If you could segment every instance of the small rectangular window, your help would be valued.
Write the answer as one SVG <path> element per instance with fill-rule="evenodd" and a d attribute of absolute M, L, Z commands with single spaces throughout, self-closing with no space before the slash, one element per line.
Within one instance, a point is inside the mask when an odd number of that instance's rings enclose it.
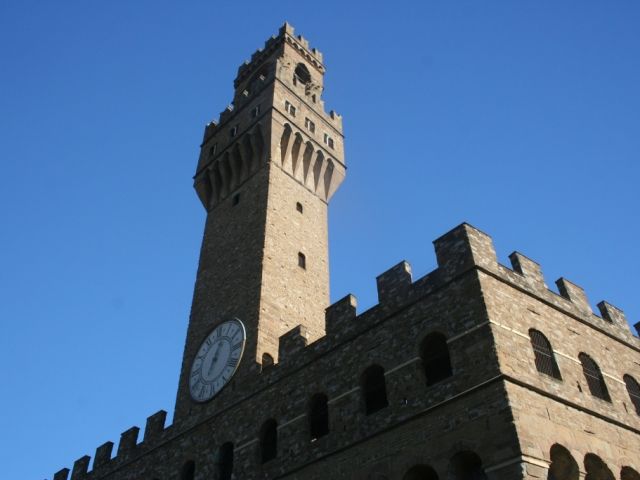
<path fill-rule="evenodd" d="M 260 111 L 260 105 L 256 105 L 252 110 L 252 118 L 256 118 L 259 115 Z"/>
<path fill-rule="evenodd" d="M 232 198 L 232 206 L 237 206 L 240 200 L 240 193 L 236 193 Z"/>
<path fill-rule="evenodd" d="M 305 118 L 305 128 L 307 128 L 310 132 L 314 133 L 315 131 L 315 126 L 314 122 L 309 119 L 310 118 Z"/>
<path fill-rule="evenodd" d="M 300 252 L 298 254 L 298 266 L 303 269 L 306 269 L 306 258 L 304 254 Z"/>
<path fill-rule="evenodd" d="M 295 118 L 296 115 L 296 110 L 295 106 L 294 106 L 287 101 L 285 103 L 285 111 Z"/>
<path fill-rule="evenodd" d="M 230 135 L 232 138 L 236 136 L 238 131 L 238 127 L 237 125 L 233 127 L 232 127 L 230 131 Z"/>
<path fill-rule="evenodd" d="M 296 205 L 296 209 L 299 213 L 303 213 L 303 205 L 299 202 L 297 202 Z"/>
<path fill-rule="evenodd" d="M 324 137 L 324 143 L 328 146 L 333 149 L 334 147 L 334 142 L 332 138 L 327 134 L 325 132 Z"/>
<path fill-rule="evenodd" d="M 216 143 L 210 147 L 209 150 L 209 155 L 210 157 L 215 155 L 217 150 L 217 143 Z"/>

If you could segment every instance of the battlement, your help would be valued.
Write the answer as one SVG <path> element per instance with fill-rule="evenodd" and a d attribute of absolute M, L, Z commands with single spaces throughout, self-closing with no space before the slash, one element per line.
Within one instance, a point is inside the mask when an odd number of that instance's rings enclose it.
<path fill-rule="evenodd" d="M 300 324 L 279 337 L 278 359 L 276 364 L 262 370 L 261 381 L 263 387 L 313 362 L 367 330 L 391 317 L 397 312 L 426 296 L 439 291 L 474 271 L 479 271 L 507 284 L 520 291 L 609 336 L 636 348 L 640 348 L 640 339 L 632 335 L 624 313 L 620 309 L 604 300 L 597 304 L 601 316 L 594 314 L 583 288 L 562 277 L 556 281 L 558 294 L 547 287 L 540 265 L 519 252 L 509 254 L 510 268 L 498 262 L 492 238 L 465 222 L 434 241 L 437 268 L 419 279 L 413 281 L 411 265 L 405 261 L 400 262 L 378 276 L 376 280 L 379 303 L 361 314 L 357 313 L 357 298 L 350 293 L 325 309 L 326 335 L 312 342 L 307 328 Z M 112 458 L 114 443 L 109 441 L 98 447 L 95 453 L 93 467 L 89 472 L 90 457 L 85 455 L 76 460 L 71 471 L 66 467 L 55 473 L 54 480 L 70 480 L 82 480 L 94 472 L 106 473 L 154 448 L 171 437 L 172 426 L 165 426 L 166 412 L 161 410 L 147 418 L 142 442 L 138 443 L 139 427 L 133 426 L 121 434 L 116 456 Z M 640 332 L 640 322 L 635 327 Z"/>
<path fill-rule="evenodd" d="M 295 36 L 293 26 L 285 22 L 279 30 L 278 35 L 270 37 L 264 44 L 264 47 L 257 50 L 252 54 L 250 60 L 246 60 L 238 69 L 237 77 L 234 82 L 235 88 L 259 69 L 265 59 L 271 55 L 275 50 L 286 42 L 294 48 L 313 66 L 322 73 L 324 73 L 323 56 L 319 50 L 310 47 L 308 40 L 301 35 Z"/>
<path fill-rule="evenodd" d="M 171 426 L 165 426 L 167 411 L 161 410 L 147 418 L 144 434 L 143 441 L 138 444 L 139 427 L 133 426 L 121 434 L 116 456 L 112 457 L 114 442 L 108 441 L 96 448 L 92 469 L 89 470 L 91 456 L 85 455 L 76 460 L 71 471 L 65 467 L 54 474 L 54 480 L 81 480 L 86 478 L 90 475 L 102 475 L 114 469 L 138 455 L 143 453 L 159 445 L 167 436 Z"/>
<path fill-rule="evenodd" d="M 332 348 L 338 342 L 366 330 L 393 312 L 443 287 L 471 270 L 478 269 L 521 290 L 608 335 L 640 347 L 640 340 L 632 335 L 624 313 L 620 309 L 605 301 L 598 303 L 599 317 L 592 310 L 584 289 L 563 277 L 556 281 L 558 294 L 547 287 L 539 264 L 518 252 L 509 255 L 511 268 L 501 265 L 498 261 L 491 237 L 470 225 L 463 223 L 434 241 L 438 268 L 413 282 L 410 264 L 403 260 L 376 278 L 379 303 L 358 316 L 356 297 L 350 294 L 326 308 L 326 336 L 311 344 L 307 340 L 304 329 L 300 326 L 294 328 L 280 338 L 279 358 L 278 363 L 285 369 L 290 366 L 298 367 L 313 360 L 314 355 Z"/>

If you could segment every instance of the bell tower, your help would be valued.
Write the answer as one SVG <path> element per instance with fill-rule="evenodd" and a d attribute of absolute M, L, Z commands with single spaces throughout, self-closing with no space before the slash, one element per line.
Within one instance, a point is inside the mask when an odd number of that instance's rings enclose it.
<path fill-rule="evenodd" d="M 257 372 L 259 364 L 277 361 L 279 337 L 297 325 L 304 325 L 312 341 L 324 334 L 324 311 L 329 303 L 327 205 L 345 176 L 342 118 L 334 112 L 326 113 L 322 99 L 324 68 L 322 55 L 285 23 L 277 36 L 273 36 L 240 67 L 235 82 L 233 103 L 222 112 L 218 121 L 206 125 L 193 185 L 207 213 L 203 240 L 180 377 L 175 416 L 179 418 L 204 407 L 194 403 L 189 394 L 189 371 L 201 343 L 218 324 L 233 318 L 241 319 L 246 329 L 246 343 L 242 359 L 232 382 Z"/>

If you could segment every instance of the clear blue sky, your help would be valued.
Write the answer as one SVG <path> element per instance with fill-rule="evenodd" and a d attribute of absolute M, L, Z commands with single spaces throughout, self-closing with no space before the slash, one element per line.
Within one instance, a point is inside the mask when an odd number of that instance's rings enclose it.
<path fill-rule="evenodd" d="M 540 262 L 550 285 L 562 275 L 584 287 L 593 305 L 603 298 L 624 309 L 632 323 L 640 320 L 639 280 L 640 72 L 640 5 L 637 1 L 327 2 L 281 2 L 57 1 L 6 0 L 0 3 L 0 240 L 0 371 L 4 384 L 0 398 L 0 461 L 5 478 L 42 480 L 109 439 L 117 443 L 120 433 L 161 408 L 172 412 L 205 212 L 191 187 L 203 127 L 230 103 L 236 68 L 287 20 L 324 53 L 327 69 L 325 99 L 328 107 L 344 115 L 348 176 L 329 210 L 333 300 L 353 291 L 362 310 L 376 303 L 375 276 L 404 258 L 412 263 L 416 278 L 436 267 L 431 241 L 464 220 L 493 235 L 501 262 L 515 249 Z"/>

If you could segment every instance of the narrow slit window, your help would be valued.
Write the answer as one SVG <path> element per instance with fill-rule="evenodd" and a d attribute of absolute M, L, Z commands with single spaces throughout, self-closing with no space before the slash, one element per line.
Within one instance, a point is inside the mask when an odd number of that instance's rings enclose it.
<path fill-rule="evenodd" d="M 233 472 L 234 456 L 234 448 L 233 443 L 227 442 L 219 448 L 216 460 L 216 468 L 218 475 L 217 479 L 224 480 L 231 480 Z"/>
<path fill-rule="evenodd" d="M 277 422 L 273 419 L 269 419 L 262 426 L 260 434 L 260 442 L 261 462 L 265 463 L 277 457 Z"/>
<path fill-rule="evenodd" d="M 300 213 L 302 214 L 304 209 L 302 204 L 299 202 L 297 202 L 296 205 L 296 210 Z"/>
<path fill-rule="evenodd" d="M 216 143 L 210 147 L 209 150 L 209 156 L 211 157 L 215 155 L 217 150 L 217 143 Z"/>
<path fill-rule="evenodd" d="M 252 118 L 256 118 L 259 115 L 260 111 L 260 105 L 256 105 L 252 110 Z"/>
<path fill-rule="evenodd" d="M 306 256 L 301 252 L 299 252 L 298 255 L 298 266 L 303 269 L 306 269 Z"/>
<path fill-rule="evenodd" d="M 386 385 L 384 370 L 380 365 L 372 365 L 365 370 L 362 376 L 361 385 L 364 402 L 365 414 L 369 415 L 383 409 L 389 405 L 387 396 Z"/>
<path fill-rule="evenodd" d="M 233 195 L 232 200 L 232 206 L 235 206 L 239 204 L 240 200 L 240 193 L 237 193 Z"/>
<path fill-rule="evenodd" d="M 236 125 L 237 126 L 233 126 L 230 131 L 230 135 L 232 138 L 236 136 L 238 131 L 238 126 Z"/>
<path fill-rule="evenodd" d="M 327 435 L 329 432 L 329 422 L 328 399 L 326 395 L 321 393 L 316 393 L 311 399 L 309 406 L 309 411 L 308 416 L 310 436 L 311 441 L 314 441 L 323 436 Z"/>

